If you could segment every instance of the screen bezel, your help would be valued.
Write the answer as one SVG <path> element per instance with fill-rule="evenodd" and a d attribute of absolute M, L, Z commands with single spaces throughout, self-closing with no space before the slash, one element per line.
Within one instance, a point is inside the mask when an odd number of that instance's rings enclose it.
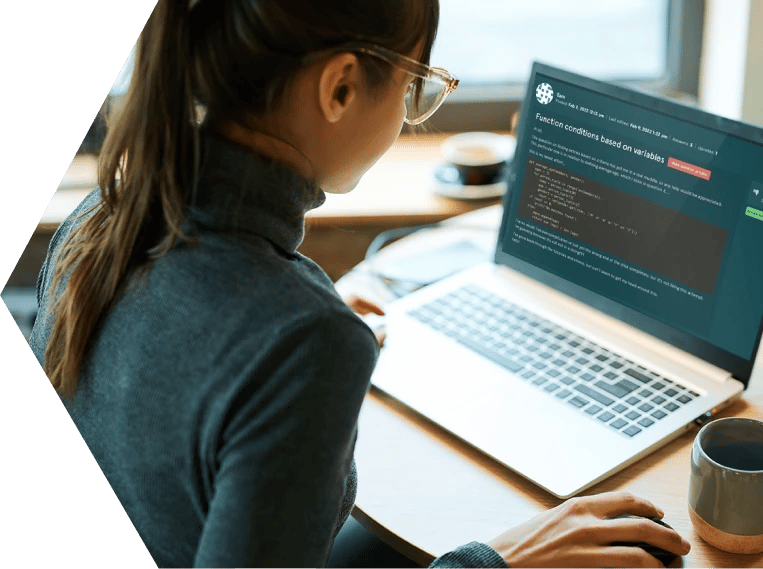
<path fill-rule="evenodd" d="M 513 192 L 512 188 L 521 188 L 524 173 L 517 174 L 518 164 L 513 164 L 509 178 L 509 189 L 503 198 L 503 214 L 495 252 L 495 262 L 513 269 L 563 293 L 727 371 L 747 387 L 763 331 L 763 319 L 759 325 L 753 354 L 750 359 L 743 358 L 694 335 L 669 325 L 589 290 L 503 251 L 503 237 L 509 218 L 514 218 L 519 205 L 520 192 Z M 763 130 L 757 127 L 711 114 L 667 99 L 586 77 L 539 62 L 534 62 L 524 99 L 528 102 L 533 95 L 538 74 L 569 83 L 653 111 L 670 114 L 675 118 L 758 144 L 763 146 Z M 529 119 L 530 105 L 524 104 L 521 108 L 517 131 L 517 144 L 515 156 L 524 156 L 529 142 Z"/>

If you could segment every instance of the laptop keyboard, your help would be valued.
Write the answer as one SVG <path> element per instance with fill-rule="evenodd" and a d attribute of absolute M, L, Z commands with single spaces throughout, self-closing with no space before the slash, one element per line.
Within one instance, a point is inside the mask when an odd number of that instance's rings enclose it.
<path fill-rule="evenodd" d="M 681 407 L 699 397 L 697 392 L 670 380 L 504 299 L 476 285 L 467 285 L 410 311 L 409 315 L 501 365 L 529 384 L 576 409 L 593 420 L 630 438 L 636 436 Z"/>

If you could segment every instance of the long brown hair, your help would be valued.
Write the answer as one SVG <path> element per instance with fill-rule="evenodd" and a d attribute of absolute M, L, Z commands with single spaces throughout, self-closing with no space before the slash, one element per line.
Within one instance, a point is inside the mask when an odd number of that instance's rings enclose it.
<path fill-rule="evenodd" d="M 98 174 L 100 201 L 62 245 L 56 264 L 52 289 L 58 294 L 52 308 L 55 318 L 45 355 L 44 369 L 59 395 L 70 398 L 76 393 L 79 373 L 91 339 L 103 317 L 118 296 L 127 276 L 137 268 L 148 269 L 150 261 L 168 252 L 178 242 L 192 239 L 182 231 L 186 210 L 195 187 L 200 161 L 198 109 L 203 109 L 207 124 L 224 119 L 241 120 L 246 113 L 265 114 L 277 105 L 306 54 L 353 41 L 369 41 L 406 55 L 423 43 L 422 62 L 428 62 L 439 19 L 439 0 L 197 0 L 159 0 L 137 43 L 131 84 L 123 101 L 109 118 L 107 135 L 101 151 Z M 382 85 L 392 69 L 376 59 L 359 55 L 370 87 Z"/>

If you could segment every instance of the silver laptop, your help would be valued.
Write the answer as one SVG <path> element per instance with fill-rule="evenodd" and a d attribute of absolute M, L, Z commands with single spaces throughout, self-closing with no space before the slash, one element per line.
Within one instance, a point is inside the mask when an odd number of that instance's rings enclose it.
<path fill-rule="evenodd" d="M 374 385 L 561 499 L 576 494 L 658 448 L 737 399 L 748 384 L 761 335 L 763 297 L 763 131 L 655 97 L 535 63 L 521 114 L 516 152 L 494 261 L 467 269 L 392 303 L 387 310 L 387 340 L 372 380 Z"/>

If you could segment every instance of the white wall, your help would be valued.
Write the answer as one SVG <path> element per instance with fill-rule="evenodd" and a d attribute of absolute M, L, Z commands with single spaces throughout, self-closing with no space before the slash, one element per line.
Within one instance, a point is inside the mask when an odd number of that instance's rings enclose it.
<path fill-rule="evenodd" d="M 763 0 L 750 0 L 752 8 L 750 12 L 750 21 L 747 45 L 746 75 L 742 113 L 742 119 L 756 124 L 763 125 Z"/>
<path fill-rule="evenodd" d="M 699 105 L 706 110 L 730 118 L 763 125 L 763 0 L 707 0 L 703 48 L 700 71 Z"/>

